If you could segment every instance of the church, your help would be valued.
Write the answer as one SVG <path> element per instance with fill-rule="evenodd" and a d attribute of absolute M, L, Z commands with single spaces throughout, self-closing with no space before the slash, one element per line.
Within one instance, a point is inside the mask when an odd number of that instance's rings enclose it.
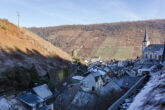
<path fill-rule="evenodd" d="M 150 43 L 147 32 L 145 30 L 145 34 L 144 39 L 142 45 L 142 56 L 143 60 L 154 60 L 159 62 L 163 62 L 165 58 L 165 44 L 150 44 Z"/>

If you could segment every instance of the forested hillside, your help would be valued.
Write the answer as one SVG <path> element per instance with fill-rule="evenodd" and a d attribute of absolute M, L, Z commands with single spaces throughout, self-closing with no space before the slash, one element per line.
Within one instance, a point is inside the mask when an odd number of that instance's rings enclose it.
<path fill-rule="evenodd" d="M 54 44 L 54 45 L 59 47 L 70 54 L 71 54 L 73 50 L 77 50 L 76 51 L 79 57 L 85 57 L 87 58 L 92 57 L 96 57 L 100 56 L 101 58 L 108 59 L 123 59 L 136 58 L 137 56 L 141 56 L 141 50 L 142 42 L 144 37 L 145 29 L 147 30 L 151 43 L 163 43 L 165 40 L 165 20 L 149 20 L 147 21 L 126 22 L 110 23 L 101 24 L 85 25 L 69 25 L 53 27 L 31 28 L 28 29 L 34 33 L 35 33 Z"/>

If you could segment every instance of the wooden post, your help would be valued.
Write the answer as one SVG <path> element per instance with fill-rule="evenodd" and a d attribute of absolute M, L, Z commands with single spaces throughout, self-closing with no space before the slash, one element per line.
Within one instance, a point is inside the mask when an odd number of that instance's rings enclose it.
<path fill-rule="evenodd" d="M 20 15 L 18 11 L 17 13 L 18 19 L 18 28 L 19 26 L 19 21 L 20 17 L 19 19 Z"/>

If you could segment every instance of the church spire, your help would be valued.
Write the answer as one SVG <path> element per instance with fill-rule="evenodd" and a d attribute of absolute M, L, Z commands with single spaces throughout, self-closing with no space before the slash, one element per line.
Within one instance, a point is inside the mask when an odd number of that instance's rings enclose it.
<path fill-rule="evenodd" d="M 148 38 L 148 34 L 145 28 L 145 32 L 144 39 L 142 45 L 142 52 L 144 52 L 145 48 L 149 46 L 150 44 L 150 42 Z"/>
<path fill-rule="evenodd" d="M 148 38 L 148 34 L 146 30 L 145 29 L 145 34 L 143 42 L 148 42 L 149 41 Z"/>

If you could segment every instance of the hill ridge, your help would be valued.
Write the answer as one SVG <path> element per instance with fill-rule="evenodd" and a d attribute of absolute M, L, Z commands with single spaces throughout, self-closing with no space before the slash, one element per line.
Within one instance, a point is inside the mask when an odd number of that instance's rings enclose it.
<path fill-rule="evenodd" d="M 149 35 L 149 40 L 154 44 L 160 44 L 164 42 L 165 28 L 165 19 L 160 19 L 162 20 L 155 20 L 133 21 L 129 22 L 107 23 L 102 24 L 82 25 L 70 25 L 53 27 L 31 28 L 27 28 L 31 31 L 39 35 L 56 46 L 60 47 L 62 49 L 70 54 L 71 54 L 73 50 L 77 51 L 79 57 L 83 57 L 87 58 L 92 57 L 99 57 L 99 56 L 105 59 L 125 59 L 136 58 L 137 56 L 141 56 L 141 51 L 142 41 L 144 37 L 145 30 L 146 28 Z"/>

